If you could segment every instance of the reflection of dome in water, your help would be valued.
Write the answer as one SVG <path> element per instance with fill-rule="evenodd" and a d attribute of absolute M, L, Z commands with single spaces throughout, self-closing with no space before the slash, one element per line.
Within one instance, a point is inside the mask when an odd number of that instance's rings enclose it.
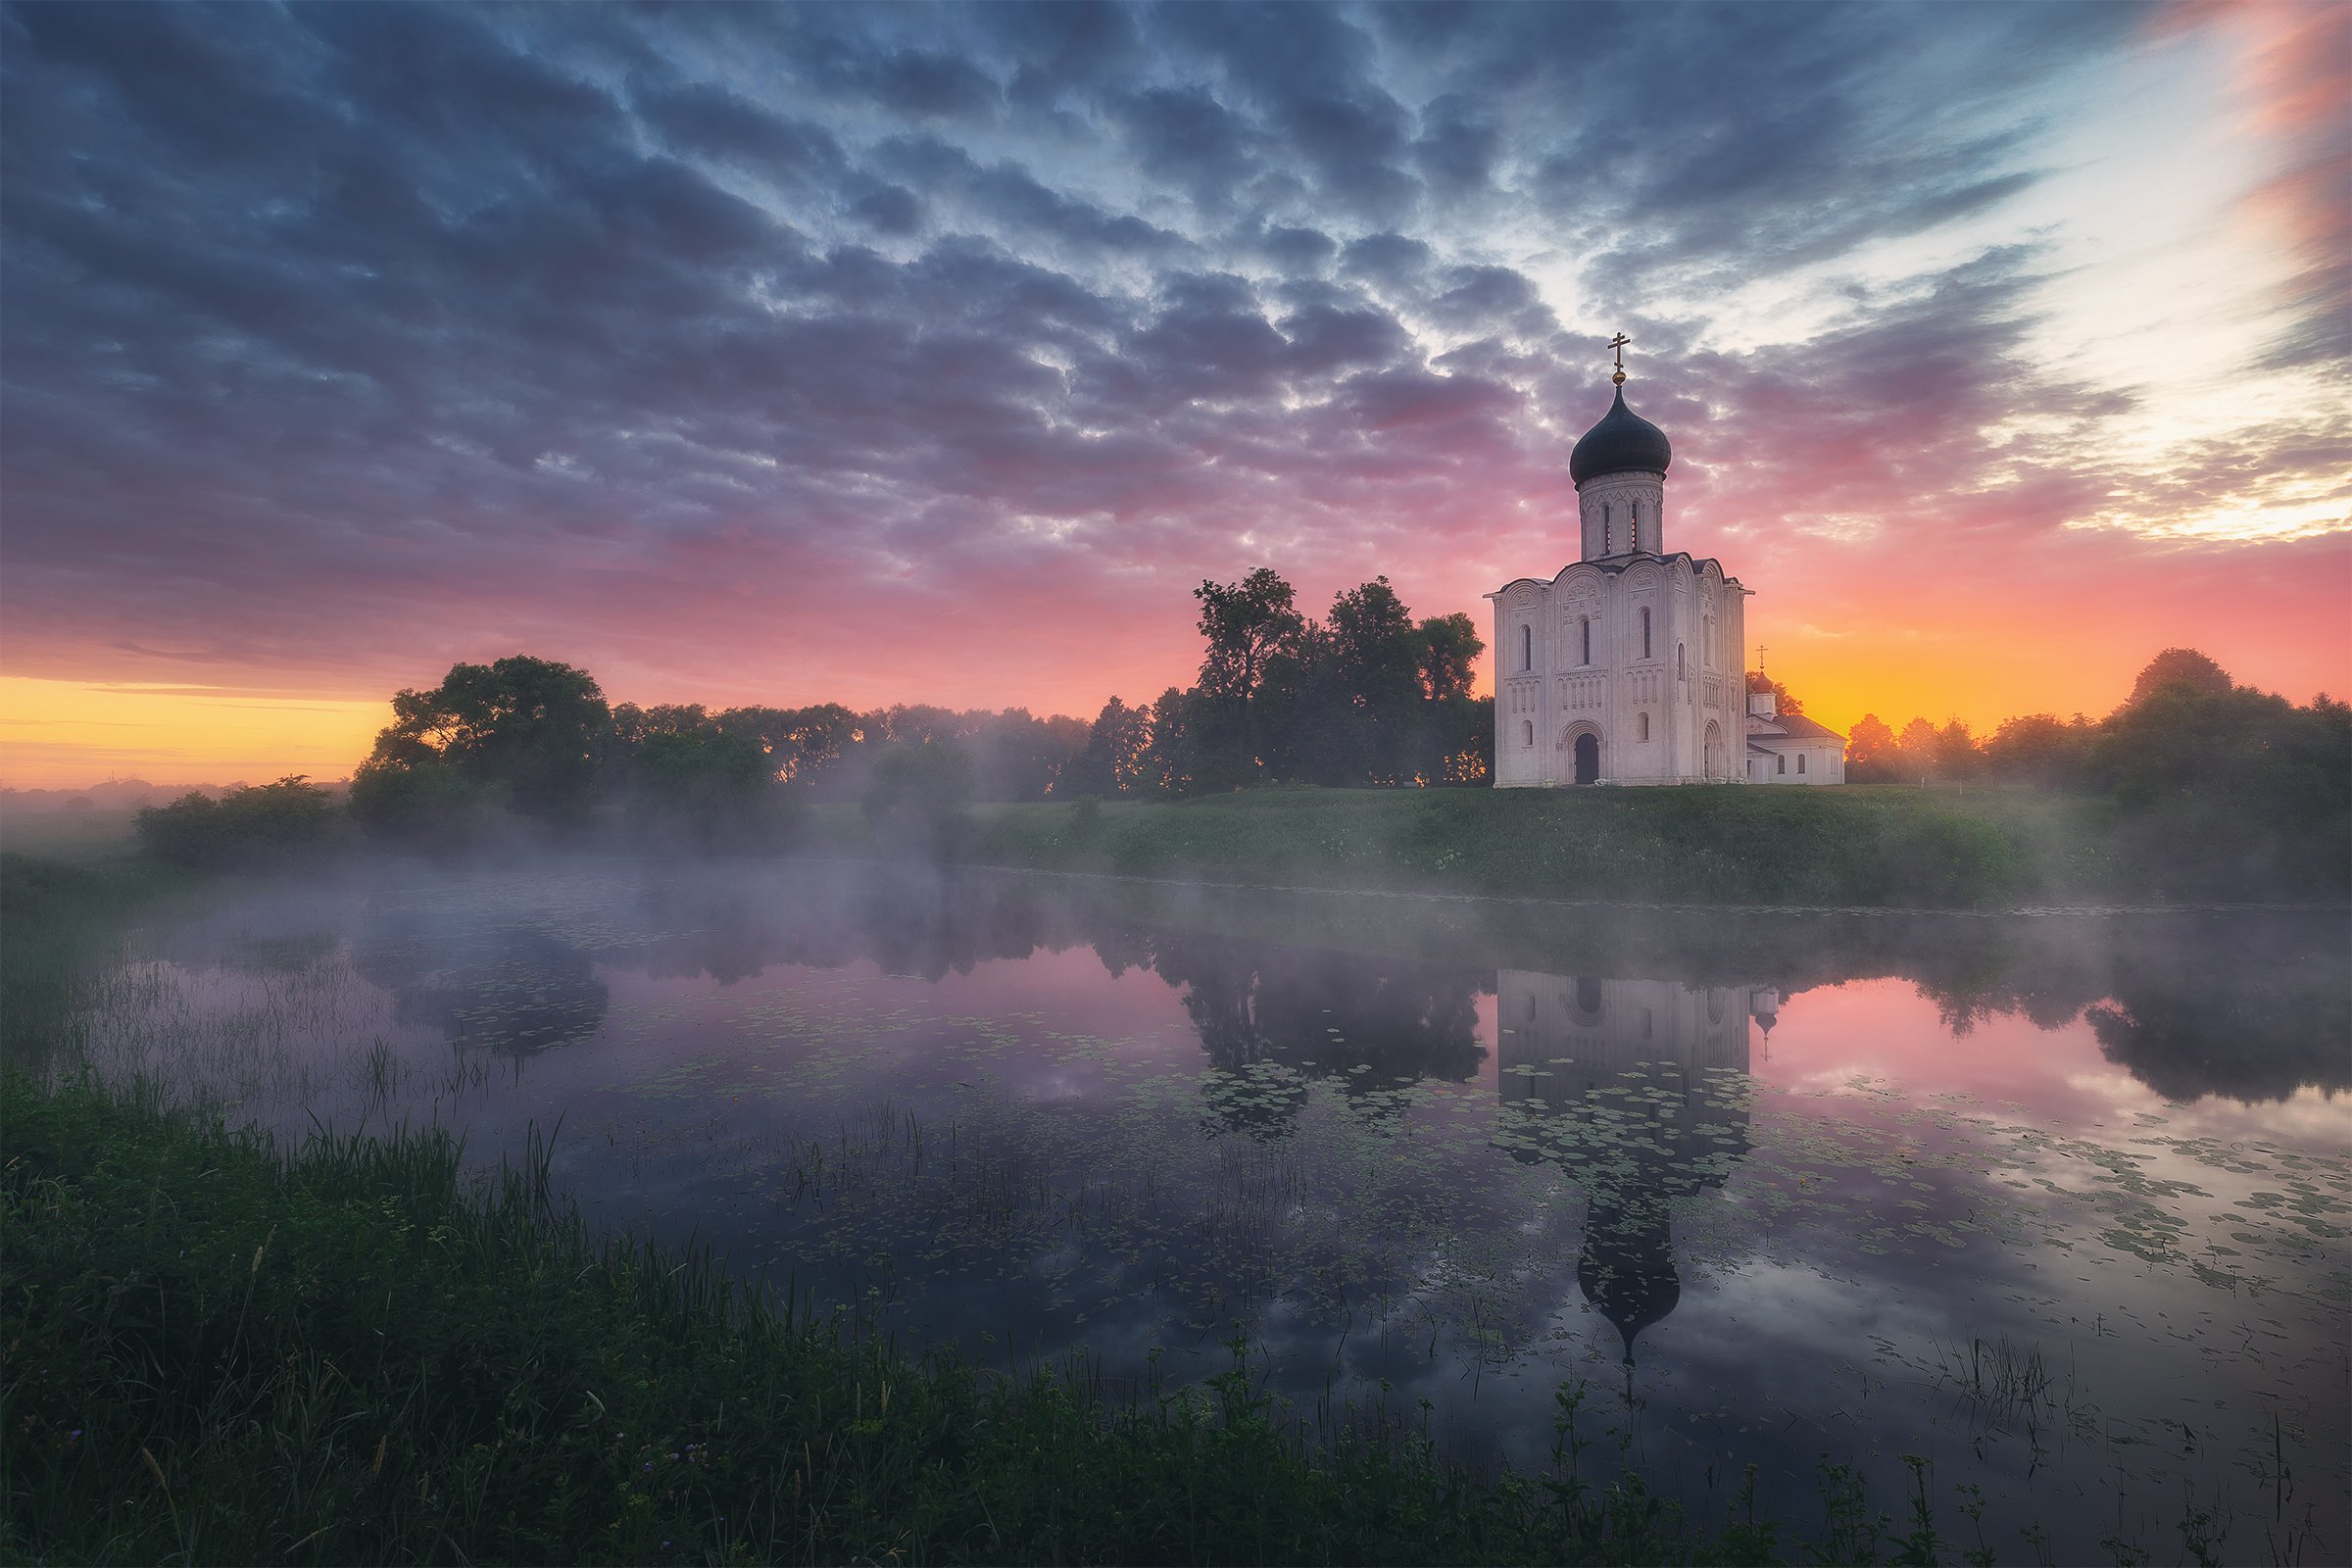
<path fill-rule="evenodd" d="M 1670 1226 L 1660 1205 L 1640 1204 L 1651 1210 L 1647 1223 L 1630 1222 L 1623 1211 L 1601 1214 L 1596 1200 L 1578 1259 L 1577 1280 L 1588 1300 L 1619 1330 L 1627 1365 L 1634 1361 L 1634 1340 L 1642 1330 L 1666 1318 L 1679 1302 L 1680 1286 L 1672 1255 Z"/>
<path fill-rule="evenodd" d="M 1750 1062 L 1750 998 L 1745 990 L 1661 980 L 1582 978 L 1505 970 L 1498 975 L 1499 1091 L 1505 1105 L 1524 1114 L 1506 1148 L 1520 1162 L 1553 1161 L 1586 1192 L 1589 1209 L 1575 1275 L 1586 1299 L 1617 1328 L 1630 1367 L 1638 1335 L 1670 1315 L 1680 1300 L 1680 1284 L 1672 1250 L 1672 1203 L 1721 1185 L 1746 1147 L 1747 1116 L 1739 1087 Z"/>

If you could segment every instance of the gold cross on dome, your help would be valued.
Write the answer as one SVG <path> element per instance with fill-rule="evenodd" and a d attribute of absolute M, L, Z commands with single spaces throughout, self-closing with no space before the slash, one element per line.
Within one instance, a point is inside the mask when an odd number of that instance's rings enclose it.
<path fill-rule="evenodd" d="M 1608 345 L 1615 353 L 1615 368 L 1612 378 L 1613 384 L 1622 385 L 1627 378 L 1623 358 L 1623 348 L 1631 343 L 1631 339 L 1621 332 L 1613 336 Z"/>

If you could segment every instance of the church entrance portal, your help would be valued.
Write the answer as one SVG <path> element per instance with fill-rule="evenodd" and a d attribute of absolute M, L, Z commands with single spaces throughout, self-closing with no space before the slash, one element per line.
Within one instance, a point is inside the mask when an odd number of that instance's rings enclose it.
<path fill-rule="evenodd" d="M 1574 743 L 1574 763 L 1573 782 L 1578 785 L 1595 784 L 1599 774 L 1599 744 L 1595 734 L 1588 732 L 1577 736 Z"/>
<path fill-rule="evenodd" d="M 1709 782 L 1728 777 L 1721 727 L 1711 720 L 1705 731 L 1703 757 L 1704 776 Z"/>

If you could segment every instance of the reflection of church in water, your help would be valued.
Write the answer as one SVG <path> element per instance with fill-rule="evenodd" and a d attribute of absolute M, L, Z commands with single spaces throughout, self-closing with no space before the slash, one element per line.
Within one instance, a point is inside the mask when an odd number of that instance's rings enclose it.
<path fill-rule="evenodd" d="M 1505 1142 L 1517 1159 L 1555 1161 L 1588 1197 L 1588 1214 L 1576 1274 L 1587 1299 L 1618 1328 L 1629 1366 L 1636 1336 L 1673 1311 L 1681 1294 L 1670 1231 L 1675 1205 L 1722 1184 L 1747 1148 L 1751 1015 L 1769 1031 L 1780 1000 L 1775 992 L 1659 980 L 1581 978 L 1504 969 L 1497 976 L 1499 1095 L 1506 1113 Z"/>

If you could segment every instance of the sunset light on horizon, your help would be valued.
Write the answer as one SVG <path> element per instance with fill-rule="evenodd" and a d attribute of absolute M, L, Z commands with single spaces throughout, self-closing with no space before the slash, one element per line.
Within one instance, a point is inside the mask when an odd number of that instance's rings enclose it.
<path fill-rule="evenodd" d="M 2159 649 L 2186 646 L 2293 702 L 2352 695 L 2352 7 L 2201 2 L 2159 5 L 897 8 L 8 7 L 1 11 L 0 786 L 58 790 L 132 776 L 166 786 L 350 775 L 401 688 L 430 688 L 452 664 L 525 653 L 587 669 L 614 703 L 1021 709 L 1085 717 L 1196 678 L 1195 587 L 1271 565 L 1318 616 L 1337 593 L 1385 574 L 1416 617 L 1467 612 L 1492 641 L 1489 593 L 1579 558 L 1569 448 L 1609 408 L 1610 334 L 1627 334 L 1628 404 L 1672 437 L 1664 548 L 1721 560 L 1746 588 L 1747 655 L 1830 725 L 2109 712 Z"/>

